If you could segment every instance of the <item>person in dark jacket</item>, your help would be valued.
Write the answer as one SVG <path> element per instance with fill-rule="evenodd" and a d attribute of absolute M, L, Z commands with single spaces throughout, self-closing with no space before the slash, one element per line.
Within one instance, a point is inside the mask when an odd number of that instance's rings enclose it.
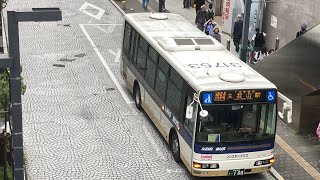
<path fill-rule="evenodd" d="M 238 52 L 239 52 L 239 45 L 241 42 L 243 27 L 243 22 L 241 18 L 241 16 L 239 13 L 237 16 L 237 20 L 234 25 L 233 34 L 233 40 L 235 47 L 235 51 Z"/>
<path fill-rule="evenodd" d="M 302 23 L 301 26 L 301 31 L 297 32 L 296 37 L 298 37 L 302 35 L 306 32 L 307 32 L 306 28 L 307 30 L 307 25 L 304 23 Z"/>
<path fill-rule="evenodd" d="M 202 9 L 198 11 L 196 16 L 195 23 L 197 24 L 198 30 L 199 28 L 202 32 L 204 29 L 204 25 L 207 20 L 208 16 L 207 15 L 207 11 L 205 9 L 205 5 L 202 5 L 201 8 Z"/>
<path fill-rule="evenodd" d="M 256 30 L 255 28 L 256 34 L 253 35 L 252 40 L 253 42 L 254 40 L 254 51 L 257 52 L 261 51 L 261 50 L 265 45 L 265 39 L 266 33 L 260 31 L 260 28 L 256 28 Z"/>
<path fill-rule="evenodd" d="M 221 43 L 221 36 L 219 32 L 219 28 L 215 28 L 212 34 L 210 34 L 211 36 Z"/>
<path fill-rule="evenodd" d="M 215 12 L 215 10 L 212 3 L 209 4 L 209 9 L 207 10 L 208 14 L 208 18 L 214 20 Z"/>
<path fill-rule="evenodd" d="M 201 6 L 204 5 L 205 5 L 205 0 L 195 0 L 194 3 L 195 5 L 196 3 L 195 11 L 196 9 L 196 15 L 198 11 L 201 10 Z"/>

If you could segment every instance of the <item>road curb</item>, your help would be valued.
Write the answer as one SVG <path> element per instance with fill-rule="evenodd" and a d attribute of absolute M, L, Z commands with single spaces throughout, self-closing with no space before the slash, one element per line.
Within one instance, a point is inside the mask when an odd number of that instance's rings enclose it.
<path fill-rule="evenodd" d="M 278 180 L 284 180 L 284 179 L 272 166 L 269 172 L 270 174 Z"/>
<path fill-rule="evenodd" d="M 122 10 L 123 9 L 116 4 L 118 3 L 116 3 L 112 0 L 109 1 L 123 14 L 123 15 L 127 14 Z"/>

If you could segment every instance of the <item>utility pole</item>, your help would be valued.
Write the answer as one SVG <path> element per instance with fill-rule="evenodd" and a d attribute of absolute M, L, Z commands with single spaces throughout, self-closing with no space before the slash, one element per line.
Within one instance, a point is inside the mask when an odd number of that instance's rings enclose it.
<path fill-rule="evenodd" d="M 22 114 L 21 91 L 20 64 L 20 53 L 19 36 L 19 32 L 18 23 L 21 22 L 38 21 L 36 22 L 45 21 L 58 21 L 62 20 L 62 14 L 60 8 L 31 8 L 33 9 L 19 10 L 20 11 L 7 10 L 8 26 L 9 53 L 9 54 L 0 55 L 0 68 L 10 68 L 10 83 L 10 103 L 11 108 L 10 110 L 10 114 L 12 118 L 12 148 L 13 174 L 15 180 L 21 180 L 25 179 L 24 175 L 23 156 L 23 144 L 22 121 Z"/>
<path fill-rule="evenodd" d="M 246 0 L 245 3 L 244 18 L 242 36 L 242 42 L 241 46 L 242 46 L 241 50 L 240 59 L 245 62 L 246 62 L 246 56 L 248 49 L 248 37 L 249 29 L 250 15 L 252 0 Z"/>

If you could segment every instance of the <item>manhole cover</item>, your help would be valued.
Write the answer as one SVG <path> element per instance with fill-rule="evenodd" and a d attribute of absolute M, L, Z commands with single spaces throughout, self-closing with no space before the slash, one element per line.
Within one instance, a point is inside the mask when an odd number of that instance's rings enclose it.
<path fill-rule="evenodd" d="M 53 64 L 53 66 L 58 67 L 65 67 L 65 65 L 61 64 Z"/>
<path fill-rule="evenodd" d="M 85 53 L 81 53 L 73 56 L 76 57 L 83 57 L 87 55 Z"/>
<path fill-rule="evenodd" d="M 73 59 L 63 58 L 57 61 L 68 62 L 72 62 L 76 60 L 77 59 Z"/>

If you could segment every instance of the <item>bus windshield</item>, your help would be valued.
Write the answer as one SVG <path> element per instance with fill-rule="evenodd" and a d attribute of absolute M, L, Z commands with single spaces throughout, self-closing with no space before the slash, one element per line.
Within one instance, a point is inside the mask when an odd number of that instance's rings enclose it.
<path fill-rule="evenodd" d="M 210 143 L 237 142 L 246 141 L 263 140 L 267 139 L 274 138 L 275 134 L 276 122 L 276 103 L 270 104 L 252 104 L 220 105 L 206 106 L 203 108 L 209 112 L 208 116 L 204 118 L 198 115 L 196 126 L 196 143 Z"/>

